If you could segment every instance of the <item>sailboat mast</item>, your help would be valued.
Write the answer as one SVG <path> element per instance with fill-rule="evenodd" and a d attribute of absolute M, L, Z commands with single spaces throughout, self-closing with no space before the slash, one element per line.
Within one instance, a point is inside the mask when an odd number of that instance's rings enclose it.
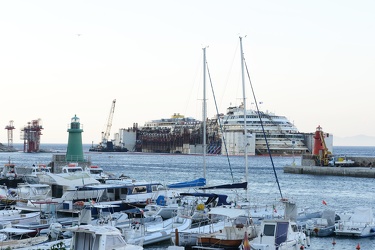
<path fill-rule="evenodd" d="M 245 85 L 244 66 L 244 60 L 242 42 L 242 37 L 239 37 L 240 39 L 241 62 L 242 78 L 243 98 L 243 102 L 244 122 L 244 146 L 245 166 L 245 174 L 246 182 L 248 182 L 248 140 L 247 136 L 246 109 L 246 96 Z M 248 190 L 246 187 L 246 197 L 249 202 Z"/>
<path fill-rule="evenodd" d="M 202 117 L 203 123 L 203 129 L 202 133 L 203 135 L 203 178 L 206 178 L 206 154 L 207 150 L 206 137 L 206 126 L 207 128 L 206 119 L 207 115 L 206 106 L 206 64 L 206 47 L 204 47 L 203 50 L 203 113 L 202 111 L 203 119 Z"/>

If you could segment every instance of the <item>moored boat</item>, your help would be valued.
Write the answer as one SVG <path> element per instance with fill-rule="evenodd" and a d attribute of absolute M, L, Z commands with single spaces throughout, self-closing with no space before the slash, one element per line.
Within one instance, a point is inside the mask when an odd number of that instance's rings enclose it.
<path fill-rule="evenodd" d="M 372 208 L 368 207 L 356 207 L 352 214 L 346 214 L 340 215 L 341 219 L 335 224 L 335 233 L 337 236 L 360 237 L 371 237 L 375 236 L 375 219 L 372 210 Z"/>

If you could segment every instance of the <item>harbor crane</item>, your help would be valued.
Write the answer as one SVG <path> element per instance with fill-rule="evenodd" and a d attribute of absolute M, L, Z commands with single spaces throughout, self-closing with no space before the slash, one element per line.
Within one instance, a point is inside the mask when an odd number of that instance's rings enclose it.
<path fill-rule="evenodd" d="M 115 108 L 116 99 L 115 98 L 112 102 L 112 103 L 109 115 L 106 126 L 106 131 L 104 132 L 102 132 L 102 140 L 101 142 L 102 146 L 106 146 L 109 140 L 110 132 L 112 126 L 112 122 Z"/>
<path fill-rule="evenodd" d="M 115 108 L 116 100 L 115 98 L 112 102 L 112 103 L 109 115 L 106 126 L 105 133 L 103 130 L 102 134 L 101 141 L 98 145 L 90 147 L 89 151 L 104 152 L 127 152 L 128 150 L 124 147 L 116 145 L 115 146 L 113 141 L 109 139 L 111 130 L 113 117 Z"/>

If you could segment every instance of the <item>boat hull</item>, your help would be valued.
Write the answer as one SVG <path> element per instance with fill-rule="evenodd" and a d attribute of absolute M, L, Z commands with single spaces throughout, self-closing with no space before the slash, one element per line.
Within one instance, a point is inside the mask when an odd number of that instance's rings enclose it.
<path fill-rule="evenodd" d="M 199 238 L 198 239 L 198 244 L 199 246 L 208 247 L 218 248 L 233 249 L 238 249 L 239 247 L 242 243 L 243 239 L 221 239 L 213 237 L 201 237 Z"/>

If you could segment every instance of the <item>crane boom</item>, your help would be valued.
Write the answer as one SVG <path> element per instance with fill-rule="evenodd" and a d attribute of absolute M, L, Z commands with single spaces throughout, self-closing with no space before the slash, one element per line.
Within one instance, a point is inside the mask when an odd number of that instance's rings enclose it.
<path fill-rule="evenodd" d="M 110 132 L 112 124 L 113 116 L 115 108 L 116 99 L 114 99 L 112 103 L 109 115 L 107 122 L 106 129 L 105 133 L 103 133 L 102 138 L 102 144 L 105 146 L 108 141 L 110 134 Z"/>

